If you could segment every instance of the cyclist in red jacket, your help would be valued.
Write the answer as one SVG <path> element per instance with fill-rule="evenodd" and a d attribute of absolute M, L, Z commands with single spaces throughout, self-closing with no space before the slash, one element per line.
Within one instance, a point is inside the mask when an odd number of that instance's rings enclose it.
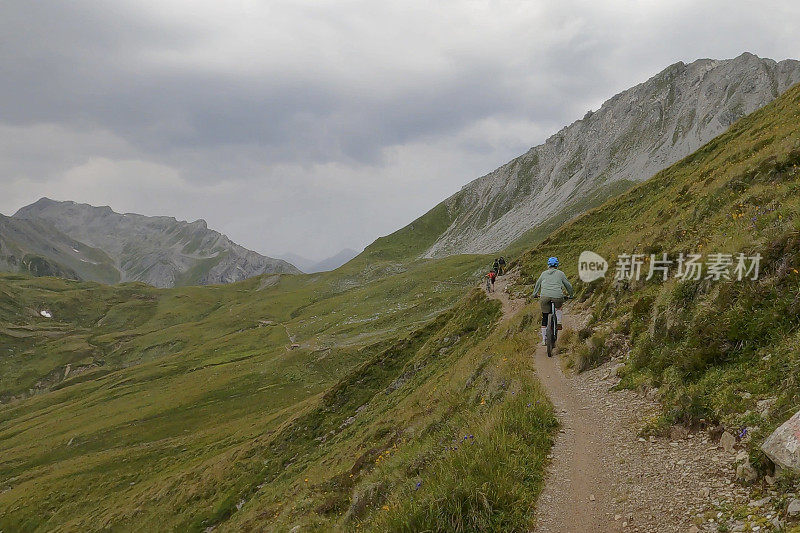
<path fill-rule="evenodd" d="M 493 292 L 494 290 L 494 285 L 497 275 L 497 273 L 493 270 L 487 274 L 487 280 L 486 284 L 487 288 L 487 292 Z"/>

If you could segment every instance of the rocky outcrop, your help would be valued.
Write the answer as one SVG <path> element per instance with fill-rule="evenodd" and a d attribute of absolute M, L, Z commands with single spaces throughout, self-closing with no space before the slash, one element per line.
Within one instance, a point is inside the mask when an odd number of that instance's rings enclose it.
<path fill-rule="evenodd" d="M 113 283 L 119 280 L 119 274 L 112 261 L 102 252 L 70 238 L 48 222 L 12 218 L 0 215 L 0 271 L 23 272 L 36 276 L 52 276 L 78 280 L 90 279 L 107 283 Z"/>
<path fill-rule="evenodd" d="M 604 103 L 601 108 L 559 131 L 545 142 L 487 175 L 472 182 L 444 202 L 450 224 L 423 255 L 431 257 L 463 253 L 486 253 L 500 250 L 525 234 L 539 228 L 544 232 L 638 182 L 645 180 L 691 153 L 726 130 L 733 122 L 767 104 L 800 80 L 800 62 L 792 60 L 777 62 L 747 53 L 730 60 L 702 59 L 689 64 L 676 63 L 645 82 L 615 96 Z"/>
<path fill-rule="evenodd" d="M 762 445 L 762 449 L 767 456 L 778 466 L 782 468 L 792 469 L 800 472 L 800 410 L 795 415 L 773 432 Z"/>
<path fill-rule="evenodd" d="M 59 202 L 45 198 L 21 209 L 13 217 L 0 219 L 0 243 L 14 241 L 14 245 L 6 248 L 18 250 L 13 260 L 6 259 L 1 269 L 19 271 L 10 263 L 30 250 L 46 264 L 63 265 L 64 271 L 74 272 L 81 279 L 105 282 L 140 281 L 159 287 L 171 287 L 181 285 L 230 283 L 267 273 L 300 273 L 295 267 L 286 261 L 266 257 L 240 246 L 221 233 L 209 229 L 203 219 L 190 223 L 170 217 L 151 217 L 135 214 L 119 214 L 107 207 L 98 207 L 72 202 Z"/>

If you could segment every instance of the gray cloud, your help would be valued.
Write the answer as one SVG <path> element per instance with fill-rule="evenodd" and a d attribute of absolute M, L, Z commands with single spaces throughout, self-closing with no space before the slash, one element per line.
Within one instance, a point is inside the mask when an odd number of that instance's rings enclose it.
<path fill-rule="evenodd" d="M 679 60 L 690 61 L 700 57 L 733 57 L 746 50 L 775 59 L 800 56 L 800 40 L 791 21 L 800 19 L 800 7 L 790 0 L 754 4 L 742 1 L 602 2 L 423 2 L 313 1 L 225 2 L 185 0 L 34 2 L 11 0 L 0 5 L 0 211 L 7 213 L 44 195 L 111 206 L 115 209 L 205 219 L 240 243 L 270 255 L 288 251 L 319 258 L 346 246 L 359 247 L 411 220 L 473 178 L 496 167 L 615 94 Z"/>

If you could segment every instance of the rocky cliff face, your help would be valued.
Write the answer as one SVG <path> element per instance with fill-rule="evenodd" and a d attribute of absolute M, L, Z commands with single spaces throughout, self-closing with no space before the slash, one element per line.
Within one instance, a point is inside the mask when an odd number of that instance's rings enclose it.
<path fill-rule="evenodd" d="M 119 281 L 120 275 L 112 259 L 103 252 L 71 238 L 46 221 L 21 219 L 0 215 L 0 271 L 25 272 L 38 276 L 52 276 L 80 280 L 93 280 L 111 284 Z"/>
<path fill-rule="evenodd" d="M 676 63 L 650 79 L 609 99 L 600 109 L 566 127 L 539 145 L 487 175 L 472 182 L 443 203 L 447 211 L 447 227 L 423 255 L 431 257 L 463 253 L 485 253 L 500 250 L 539 226 L 557 224 L 604 200 L 612 194 L 644 180 L 691 153 L 724 131 L 735 121 L 767 104 L 800 80 L 800 62 L 793 60 L 778 62 L 744 53 L 735 59 L 719 60 L 701 59 L 690 64 Z"/>
<path fill-rule="evenodd" d="M 106 207 L 98 207 L 70 202 L 58 202 L 44 198 L 21 209 L 11 218 L 5 217 L 6 225 L 0 227 L 0 239 L 4 235 L 9 243 L 14 242 L 17 256 L 26 254 L 43 258 L 51 265 L 63 265 L 81 278 L 106 282 L 121 281 L 141 281 L 159 287 L 171 287 L 176 285 L 229 283 L 266 273 L 299 273 L 295 267 L 284 261 L 266 257 L 237 245 L 224 235 L 209 229 L 203 220 L 188 223 L 169 217 L 151 217 L 135 214 L 119 214 Z M 104 276 L 97 276 L 87 265 L 104 268 Z M 10 269 L 9 261 L 20 263 L 21 257 L 5 260 L 5 269 Z M 16 231 L 12 240 L 10 232 L 12 226 Z"/>

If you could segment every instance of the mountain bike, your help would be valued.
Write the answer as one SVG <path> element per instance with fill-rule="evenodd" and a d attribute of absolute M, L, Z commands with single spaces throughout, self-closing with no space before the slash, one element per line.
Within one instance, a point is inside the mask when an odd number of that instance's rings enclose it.
<path fill-rule="evenodd" d="M 491 292 L 491 282 L 490 278 L 486 277 L 486 289 L 487 293 Z"/>

